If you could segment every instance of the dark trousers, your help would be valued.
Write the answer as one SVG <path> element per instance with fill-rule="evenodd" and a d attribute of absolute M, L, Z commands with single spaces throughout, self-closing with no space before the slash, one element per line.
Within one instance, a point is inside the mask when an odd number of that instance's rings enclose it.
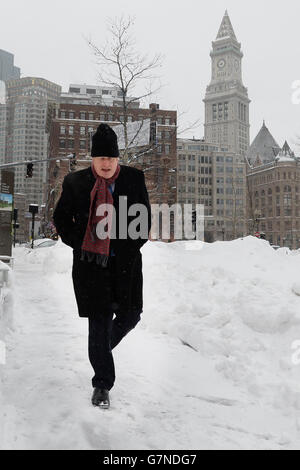
<path fill-rule="evenodd" d="M 125 313 L 120 311 L 116 311 L 114 320 L 112 311 L 104 315 L 95 316 L 89 318 L 89 336 L 88 347 L 89 359 L 95 373 L 92 382 L 92 386 L 109 390 L 113 387 L 115 379 L 115 369 L 112 351 L 129 331 L 133 329 L 140 320 L 141 311 L 134 311 Z"/>

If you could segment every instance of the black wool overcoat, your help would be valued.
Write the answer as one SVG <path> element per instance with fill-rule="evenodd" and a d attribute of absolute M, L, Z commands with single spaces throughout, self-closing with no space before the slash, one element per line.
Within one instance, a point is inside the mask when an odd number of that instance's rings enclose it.
<path fill-rule="evenodd" d="M 79 317 L 88 317 L 104 314 L 115 304 L 121 312 L 134 309 L 142 311 L 143 307 L 143 288 L 142 257 L 140 249 L 147 241 L 151 225 L 151 209 L 143 171 L 124 165 L 120 165 L 120 172 L 115 184 L 113 195 L 113 203 L 116 213 L 116 238 L 110 240 L 110 251 L 114 250 L 115 256 L 110 256 L 107 267 L 103 267 L 87 260 L 80 261 L 81 247 L 88 222 L 90 203 L 90 194 L 95 183 L 95 179 L 91 167 L 68 174 L 64 179 L 62 186 L 62 192 L 53 214 L 53 222 L 59 235 L 64 243 L 73 248 L 73 257 L 72 276 Z M 134 203 L 143 203 L 147 209 L 148 223 L 146 231 L 147 237 L 135 239 L 119 237 L 119 212 L 123 212 L 124 203 L 120 203 L 120 196 L 126 196 L 128 209 Z M 137 216 L 127 216 L 127 230 L 130 223 Z"/>

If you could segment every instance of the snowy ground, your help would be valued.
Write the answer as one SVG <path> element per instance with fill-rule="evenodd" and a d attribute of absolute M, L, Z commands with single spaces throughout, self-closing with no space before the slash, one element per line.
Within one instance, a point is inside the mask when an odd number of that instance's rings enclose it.
<path fill-rule="evenodd" d="M 300 366 L 292 363 L 292 344 L 300 338 L 300 253 L 282 249 L 276 252 L 264 241 L 249 237 L 242 240 L 208 245 L 200 242 L 148 243 L 143 249 L 144 281 L 144 318 L 114 351 L 117 379 L 111 394 L 111 410 L 95 409 L 90 403 L 92 371 L 87 358 L 87 320 L 78 318 L 71 280 L 72 251 L 60 242 L 54 247 L 38 249 L 31 253 L 25 248 L 15 248 L 14 291 L 14 324 L 8 326 L 10 333 L 6 335 L 7 363 L 0 370 L 2 377 L 2 396 L 0 449 L 300 449 Z"/>

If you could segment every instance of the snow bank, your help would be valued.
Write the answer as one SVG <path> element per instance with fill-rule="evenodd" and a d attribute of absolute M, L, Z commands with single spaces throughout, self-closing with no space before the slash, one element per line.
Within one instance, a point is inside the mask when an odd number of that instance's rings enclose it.
<path fill-rule="evenodd" d="M 13 273 L 10 267 L 6 264 L 0 261 L 0 271 L 3 270 L 8 271 L 8 280 L 7 284 L 1 285 L 1 278 L 0 281 L 0 340 L 5 341 L 5 336 L 10 328 L 12 328 L 13 324 L 13 291 L 12 293 L 13 285 Z"/>
<path fill-rule="evenodd" d="M 267 396 L 266 401 L 278 405 L 278 398 L 282 397 L 282 406 L 286 403 L 291 406 L 292 401 L 288 398 L 294 389 L 300 391 L 300 368 L 292 365 L 292 344 L 300 338 L 300 285 L 299 281 L 300 263 L 300 252 L 282 249 L 274 250 L 267 241 L 250 236 L 230 242 L 219 242 L 208 244 L 196 241 L 171 243 L 149 242 L 142 248 L 144 272 L 144 307 L 142 327 L 159 334 L 167 334 L 188 346 L 213 363 L 215 369 L 227 380 L 258 396 Z M 30 253 L 18 251 L 23 262 L 40 264 L 50 288 L 56 290 L 57 294 L 70 300 L 70 304 L 77 316 L 71 280 L 72 250 L 59 241 L 55 246 L 36 250 Z"/>
<path fill-rule="evenodd" d="M 13 296 L 12 292 L 13 280 L 13 276 L 11 268 L 4 263 L 0 261 L 0 271 L 3 270 L 8 271 L 8 283 L 1 286 L 1 279 L 0 282 L 0 412 L 2 415 L 3 411 L 2 401 L 3 399 L 2 395 L 3 379 L 3 370 L 5 366 L 6 362 L 6 338 L 9 331 L 13 325 Z M 3 424 L 3 419 L 0 419 L 0 434 L 3 434 L 2 426 Z"/>
<path fill-rule="evenodd" d="M 198 249 L 188 249 L 194 242 L 178 242 L 173 244 L 149 243 L 143 248 L 144 258 L 144 310 L 143 317 L 145 325 L 153 331 L 171 335 L 200 353 L 201 357 L 213 362 L 215 369 L 227 380 L 242 388 L 245 392 L 261 398 L 266 404 L 293 412 L 300 409 L 298 397 L 300 393 L 300 367 L 292 364 L 292 343 L 300 339 L 300 286 L 299 282 L 300 262 L 299 251 L 287 253 L 282 250 L 275 251 L 267 241 L 250 237 L 229 242 L 219 242 L 212 244 L 198 244 Z"/>
<path fill-rule="evenodd" d="M 149 242 L 142 248 L 144 271 L 144 309 L 142 326 L 155 333 L 166 334 L 189 346 L 213 363 L 215 369 L 226 379 L 257 396 L 265 396 L 267 402 L 278 406 L 278 400 L 290 407 L 294 401 L 288 398 L 295 389 L 300 393 L 300 368 L 292 364 L 292 344 L 300 338 L 300 285 L 299 281 L 300 261 L 299 252 L 282 249 L 274 250 L 267 241 L 250 236 L 230 242 L 219 242 L 208 244 L 196 241 L 171 243 Z M 50 285 L 67 298 L 73 298 L 71 281 L 72 251 L 60 241 L 54 247 L 36 250 L 22 257 L 30 263 L 40 263 Z"/>
<path fill-rule="evenodd" d="M 177 374 L 178 381 L 169 383 L 183 388 L 189 398 L 210 403 L 231 403 L 226 420 L 224 416 L 214 425 L 230 432 L 233 419 L 238 433 L 240 415 L 231 416 L 237 394 L 246 417 L 244 428 L 251 429 L 257 439 L 265 428 L 261 438 L 267 441 L 272 425 L 276 436 L 276 445 L 286 447 L 295 445 L 300 429 L 300 366 L 295 359 L 294 345 L 300 343 L 300 252 L 282 249 L 274 250 L 267 241 L 250 237 L 229 242 L 218 242 L 211 244 L 190 241 L 167 244 L 159 242 L 149 242 L 143 248 L 144 310 L 139 328 L 170 345 L 175 357 L 177 350 L 191 351 L 190 363 L 186 364 L 186 371 L 169 364 L 171 379 Z M 38 265 L 45 286 L 55 293 L 57 301 L 67 304 L 68 316 L 78 318 L 71 278 L 72 250 L 59 241 L 55 246 L 36 250 L 29 254 L 19 250 L 19 259 L 24 263 Z M 193 371 L 197 371 L 198 380 L 193 381 Z M 286 430 L 280 436 L 281 428 Z M 175 350 L 175 344 L 181 346 Z"/>
<path fill-rule="evenodd" d="M 41 265 L 43 268 L 43 273 L 51 275 L 58 273 L 62 274 L 64 273 L 68 273 L 71 268 L 72 260 L 72 250 L 68 247 L 59 239 L 56 244 L 50 247 L 38 248 L 33 249 L 24 247 L 18 247 L 14 248 L 14 255 L 18 264 L 26 264 Z"/>

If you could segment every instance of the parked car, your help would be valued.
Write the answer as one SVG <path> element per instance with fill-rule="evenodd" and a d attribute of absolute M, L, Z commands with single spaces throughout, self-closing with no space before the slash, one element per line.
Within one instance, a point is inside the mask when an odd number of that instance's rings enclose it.
<path fill-rule="evenodd" d="M 58 241 L 47 238 L 42 238 L 44 239 L 40 239 L 34 240 L 34 249 L 39 248 L 43 248 L 52 246 L 56 244 L 57 242 Z M 27 248 L 31 248 L 31 242 L 27 242 L 25 246 Z"/>

